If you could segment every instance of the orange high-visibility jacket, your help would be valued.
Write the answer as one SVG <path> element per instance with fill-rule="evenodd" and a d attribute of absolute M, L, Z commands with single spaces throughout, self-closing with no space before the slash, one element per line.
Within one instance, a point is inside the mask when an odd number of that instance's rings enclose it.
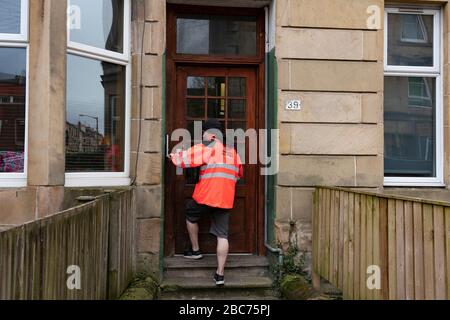
<path fill-rule="evenodd" d="M 234 208 L 235 190 L 236 184 L 239 179 L 243 177 L 243 167 L 239 156 L 233 148 L 226 147 L 220 142 L 215 140 L 208 145 L 198 144 L 184 151 L 174 154 L 171 161 L 177 166 L 183 168 L 190 168 L 201 167 L 199 179 L 194 191 L 193 198 L 197 203 L 206 205 L 217 208 L 230 209 Z"/>

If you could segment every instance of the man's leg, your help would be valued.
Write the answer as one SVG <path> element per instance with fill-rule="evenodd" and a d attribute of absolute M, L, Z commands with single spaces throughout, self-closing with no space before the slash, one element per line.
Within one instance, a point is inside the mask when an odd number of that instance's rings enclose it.
<path fill-rule="evenodd" d="M 192 246 L 192 250 L 195 251 L 199 251 L 199 247 L 198 236 L 199 228 L 198 223 L 193 223 L 186 219 L 186 222 L 187 228 Z"/>
<path fill-rule="evenodd" d="M 218 237 L 217 240 L 217 257 L 218 263 L 217 274 L 221 276 L 223 276 L 226 262 L 229 250 L 229 244 L 228 239 Z"/>
<path fill-rule="evenodd" d="M 202 257 L 199 246 L 198 235 L 199 229 L 198 222 L 202 214 L 202 210 L 203 210 L 202 206 L 197 203 L 193 200 L 188 202 L 186 209 L 186 224 L 191 244 L 191 248 L 185 251 L 184 257 L 191 259 L 201 259 Z"/>
<path fill-rule="evenodd" d="M 217 237 L 217 263 L 218 261 L 217 274 L 220 276 L 224 276 L 224 271 L 227 258 L 229 251 L 228 231 L 229 227 L 229 210 L 224 210 L 220 209 L 215 211 L 212 217 L 212 223 L 210 232 Z"/>

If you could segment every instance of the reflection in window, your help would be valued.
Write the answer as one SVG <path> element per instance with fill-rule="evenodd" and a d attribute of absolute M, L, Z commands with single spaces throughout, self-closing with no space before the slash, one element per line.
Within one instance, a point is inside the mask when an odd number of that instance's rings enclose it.
<path fill-rule="evenodd" d="M 20 34 L 21 16 L 21 0 L 0 0 L 0 33 L 9 34 Z"/>
<path fill-rule="evenodd" d="M 427 78 L 415 77 L 408 77 L 408 100 L 410 106 L 425 107 L 432 107 L 432 96 L 430 91 L 430 87 L 431 79 Z"/>
<path fill-rule="evenodd" d="M 124 44 L 123 42 L 124 32 L 123 28 L 124 24 L 124 0 L 70 0 L 70 5 L 77 7 L 80 14 L 80 19 L 79 24 L 70 24 L 70 41 L 79 43 L 106 50 L 123 53 Z"/>
<path fill-rule="evenodd" d="M 401 40 L 405 42 L 417 42 L 426 43 L 428 40 L 428 36 L 426 27 L 422 15 L 403 14 L 402 17 L 402 33 Z"/>
<path fill-rule="evenodd" d="M 26 48 L 8 48 L 4 47 L 0 49 L 0 173 L 20 173 L 24 172 L 25 117 L 26 75 Z"/>
<path fill-rule="evenodd" d="M 406 14 L 388 13 L 388 55 L 387 60 L 389 66 L 408 66 L 429 67 L 433 66 L 433 36 L 434 32 L 432 15 Z"/>
<path fill-rule="evenodd" d="M 396 77 L 387 76 L 385 80 L 385 102 L 384 106 L 385 144 L 385 176 L 394 176 L 433 177 L 435 173 L 436 136 L 435 132 L 436 106 L 434 99 L 436 88 L 436 78 Z M 418 106 L 427 108 L 417 108 Z"/>
<path fill-rule="evenodd" d="M 67 112 L 66 135 L 66 172 L 90 172 L 94 171 L 115 172 L 122 172 L 124 168 L 125 111 L 125 67 L 118 65 L 68 54 L 67 83 Z"/>
<path fill-rule="evenodd" d="M 188 16 L 180 16 L 177 20 L 177 53 L 186 54 L 234 55 L 253 56 L 257 54 L 256 21 L 256 17 L 251 17 L 211 16 L 192 15 Z"/>
<path fill-rule="evenodd" d="M 203 77 L 188 77 L 187 80 L 187 94 L 190 96 L 204 96 L 205 94 L 205 78 Z"/>

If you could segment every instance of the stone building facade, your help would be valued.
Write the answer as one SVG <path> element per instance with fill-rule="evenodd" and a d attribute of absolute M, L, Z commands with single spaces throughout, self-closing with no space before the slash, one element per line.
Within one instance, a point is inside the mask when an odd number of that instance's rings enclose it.
<path fill-rule="evenodd" d="M 132 0 L 123 2 L 129 7 L 130 24 L 123 29 L 123 41 L 129 40 L 128 56 L 107 58 L 99 52 L 99 60 L 126 66 L 125 97 L 123 148 L 124 165 L 121 176 L 94 175 L 88 179 L 72 176 L 67 171 L 65 138 L 70 77 L 69 55 L 93 56 L 73 45 L 66 32 L 68 0 L 25 0 L 28 33 L 21 43 L 28 49 L 27 71 L 26 174 L 16 178 L 0 173 L 0 225 L 6 226 L 24 223 L 66 209 L 77 195 L 96 193 L 133 184 L 136 190 L 137 218 L 136 247 L 140 270 L 159 273 L 164 257 L 178 252 L 176 230 L 176 202 L 184 197 L 173 184 L 170 164 L 166 158 L 166 134 L 170 134 L 177 119 L 172 115 L 185 109 L 176 104 L 178 68 L 197 74 L 192 68 L 215 68 L 230 77 L 229 72 L 245 65 L 256 72 L 254 87 L 260 108 L 254 109 L 256 119 L 260 119 L 259 129 L 279 129 L 277 147 L 271 150 L 278 156 L 278 175 L 258 179 L 254 197 L 244 201 L 255 201 L 255 215 L 245 220 L 255 229 L 245 229 L 256 241 L 249 254 L 267 255 L 278 245 L 286 250 L 292 240 L 304 253 L 311 250 L 312 191 L 319 185 L 369 189 L 450 200 L 446 190 L 449 184 L 449 125 L 448 40 L 450 15 L 447 1 L 397 1 L 391 4 L 382 0 L 237 0 L 230 1 L 176 0 Z M 231 20 L 241 8 L 249 8 L 248 15 L 256 17 L 259 57 L 240 63 L 224 54 L 220 59 L 209 54 L 206 65 L 192 56 L 183 57 L 173 47 L 176 25 L 171 23 L 179 18 L 205 20 L 199 17 L 211 11 L 213 17 L 226 15 Z M 406 91 L 407 96 L 432 103 L 421 107 L 433 111 L 423 113 L 422 126 L 431 126 L 434 130 L 391 129 L 398 143 L 391 142 L 398 160 L 408 160 L 413 170 L 386 175 L 386 127 L 391 128 L 393 120 L 385 107 L 386 77 L 410 77 Z M 387 40 L 385 30 L 390 7 L 394 14 L 409 14 L 401 33 L 407 41 L 421 44 L 420 54 L 425 58 L 432 52 L 433 65 L 412 65 L 390 69 L 385 50 Z M 434 16 L 433 32 L 427 31 L 420 15 Z M 301 110 L 288 110 L 287 105 L 293 101 L 301 101 Z M 433 168 L 429 173 L 416 171 L 426 162 Z M 13 43 L 2 39 L 0 31 L 0 49 Z M 408 136 L 408 147 L 404 148 L 403 136 Z M 432 78 L 432 89 L 423 78 Z M 94 128 L 94 121 L 85 119 L 85 123 Z M 412 152 L 416 143 L 423 149 Z M 394 93 L 402 94 L 400 85 Z M 231 27 L 228 32 L 240 32 Z"/>

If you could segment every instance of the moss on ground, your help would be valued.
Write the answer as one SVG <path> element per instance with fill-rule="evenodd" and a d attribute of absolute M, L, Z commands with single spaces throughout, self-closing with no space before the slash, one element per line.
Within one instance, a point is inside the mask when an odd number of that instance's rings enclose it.
<path fill-rule="evenodd" d="M 159 289 L 159 285 L 154 279 L 150 277 L 140 278 L 135 279 L 125 291 L 119 299 L 122 300 L 153 300 L 157 298 Z"/>
<path fill-rule="evenodd" d="M 282 279 L 280 283 L 280 292 L 283 299 L 292 300 L 306 300 L 312 297 L 314 293 L 313 289 L 310 282 L 303 276 L 298 274 L 286 274 Z"/>

